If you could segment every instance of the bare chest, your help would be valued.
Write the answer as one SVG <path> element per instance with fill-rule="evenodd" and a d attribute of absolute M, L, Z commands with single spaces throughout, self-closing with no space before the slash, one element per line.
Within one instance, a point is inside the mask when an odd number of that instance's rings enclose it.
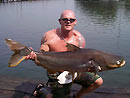
<path fill-rule="evenodd" d="M 69 43 L 73 44 L 77 46 L 78 46 L 78 42 L 76 38 L 74 40 L 70 40 L 66 41 L 62 39 L 52 40 L 52 41 L 49 45 L 50 51 L 57 51 L 55 52 L 67 51 L 66 44 L 67 46 L 66 42 Z"/>

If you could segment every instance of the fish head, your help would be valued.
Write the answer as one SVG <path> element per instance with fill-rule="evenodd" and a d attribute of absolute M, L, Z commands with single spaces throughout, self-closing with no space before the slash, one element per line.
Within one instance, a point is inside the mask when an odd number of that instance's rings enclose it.
<path fill-rule="evenodd" d="M 115 68 L 119 68 L 124 66 L 126 62 L 125 61 L 124 59 L 120 59 L 120 60 L 115 61 L 115 63 L 109 65 L 109 67 L 114 69 Z"/>
<path fill-rule="evenodd" d="M 102 63 L 100 64 L 103 65 L 99 67 L 101 67 L 101 70 L 108 70 L 122 67 L 124 66 L 126 62 L 125 61 L 123 57 L 111 54 L 108 54 L 103 57 L 104 59 Z"/>

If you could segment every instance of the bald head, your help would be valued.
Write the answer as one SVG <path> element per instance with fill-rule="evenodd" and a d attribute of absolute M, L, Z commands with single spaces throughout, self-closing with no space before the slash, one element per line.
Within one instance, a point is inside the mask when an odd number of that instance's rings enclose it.
<path fill-rule="evenodd" d="M 61 16 L 59 20 L 60 26 L 61 24 L 61 29 L 65 31 L 72 31 L 73 30 L 75 25 L 76 25 L 77 21 L 74 13 L 72 10 L 64 10 L 61 14 Z"/>
<path fill-rule="evenodd" d="M 75 13 L 71 10 L 65 10 L 61 13 L 61 17 L 60 18 L 70 17 L 75 19 L 76 17 L 75 18 Z"/>

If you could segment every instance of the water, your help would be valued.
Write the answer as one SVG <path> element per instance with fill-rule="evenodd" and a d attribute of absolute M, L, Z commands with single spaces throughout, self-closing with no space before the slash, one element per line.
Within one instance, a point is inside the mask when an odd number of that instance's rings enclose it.
<path fill-rule="evenodd" d="M 14 68 L 8 68 L 8 62 L 9 58 L 12 53 L 8 48 L 4 40 L 6 38 L 10 38 L 19 41 L 27 46 L 32 47 L 36 50 L 38 50 L 40 46 L 40 40 L 44 33 L 51 29 L 59 27 L 58 18 L 60 17 L 60 13 L 65 9 L 69 9 L 73 10 L 76 14 L 78 22 L 75 28 L 82 33 L 85 38 L 87 43 L 85 47 L 93 48 L 113 53 L 124 56 L 126 60 L 126 66 L 122 68 L 104 72 L 99 73 L 104 80 L 104 86 L 121 87 L 130 87 L 130 77 L 129 79 L 130 71 L 130 34 L 129 30 L 130 26 L 130 0 L 74 0 L 44 0 L 42 1 L 32 1 L 20 2 L 8 3 L 0 4 L 0 52 L 1 50 L 0 57 L 0 75 L 5 75 L 18 77 L 32 79 L 36 79 L 47 80 L 46 73 L 44 69 L 35 65 L 32 61 L 24 61 L 18 66 Z"/>

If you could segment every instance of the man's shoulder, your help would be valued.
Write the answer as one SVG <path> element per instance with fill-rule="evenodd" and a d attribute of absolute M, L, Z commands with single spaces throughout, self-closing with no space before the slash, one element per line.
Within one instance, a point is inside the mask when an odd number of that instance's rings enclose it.
<path fill-rule="evenodd" d="M 79 31 L 75 30 L 74 33 L 76 37 L 77 35 L 78 39 L 78 41 L 79 39 L 81 43 L 82 41 L 83 46 L 81 47 L 85 47 L 86 41 L 85 43 L 85 38 L 83 36 Z"/>
<path fill-rule="evenodd" d="M 44 36 L 46 39 L 50 39 L 49 40 L 54 38 L 57 34 L 56 31 L 57 33 L 57 29 L 51 29 L 53 30 L 49 30 L 48 32 L 45 32 Z"/>
<path fill-rule="evenodd" d="M 72 31 L 74 31 L 74 35 L 77 36 L 82 36 L 82 35 L 79 31 L 75 30 Z"/>
<path fill-rule="evenodd" d="M 56 30 L 58 29 L 53 29 L 51 30 L 50 30 L 46 32 L 45 31 L 45 35 L 50 35 L 51 33 L 51 35 L 56 33 Z"/>

